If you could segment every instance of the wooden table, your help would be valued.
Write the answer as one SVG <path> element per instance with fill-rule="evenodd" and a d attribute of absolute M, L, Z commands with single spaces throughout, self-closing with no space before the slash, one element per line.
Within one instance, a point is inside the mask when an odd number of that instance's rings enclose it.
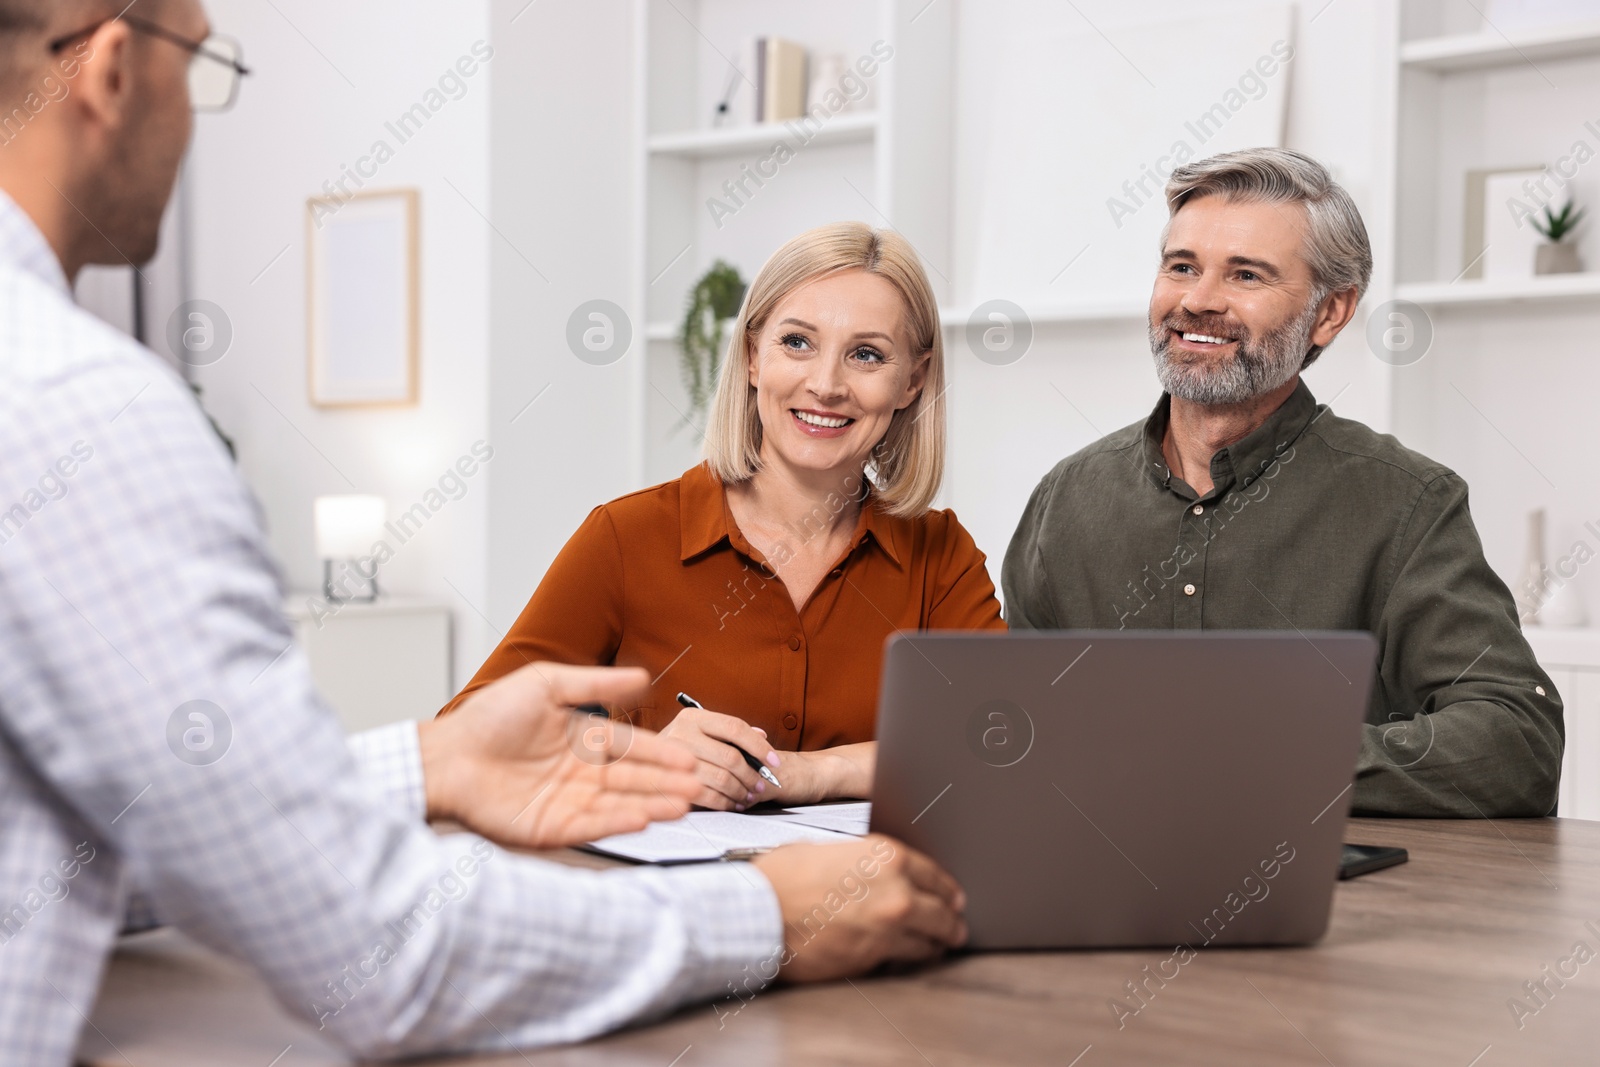
<path fill-rule="evenodd" d="M 971 955 L 913 973 L 761 993 L 731 1016 L 700 1004 L 665 1022 L 575 1047 L 472 1059 L 471 1064 L 613 1064 L 643 1067 L 798 1064 L 1047 1064 L 1098 1067 L 1103 1064 L 1358 1065 L 1600 1064 L 1600 822 L 1554 819 L 1490 821 L 1352 820 L 1345 840 L 1408 847 L 1410 862 L 1338 886 L 1329 935 L 1315 947 L 1287 949 L 1204 949 L 1119 1028 L 1108 1001 L 1119 996 L 1134 1006 L 1123 985 L 1172 955 L 1162 950 Z M 120 952 L 112 964 L 82 1050 L 85 1063 L 138 1067 L 288 1067 L 344 1062 L 311 1028 L 287 1017 L 244 970 L 165 932 Z M 1563 987 L 1548 978 L 1581 940 L 1596 956 L 1584 966 L 1569 960 Z M 1523 983 L 1543 981 L 1552 992 L 1542 1005 L 1529 998 Z M 1510 1002 L 1527 1007 L 1519 1019 Z"/>

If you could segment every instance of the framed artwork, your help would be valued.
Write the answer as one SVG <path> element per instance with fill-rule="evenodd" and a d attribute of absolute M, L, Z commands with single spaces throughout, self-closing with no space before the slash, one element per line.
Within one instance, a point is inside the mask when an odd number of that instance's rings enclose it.
<path fill-rule="evenodd" d="M 346 199 L 312 198 L 307 204 L 309 398 L 312 405 L 329 408 L 415 404 L 418 393 L 419 309 L 418 229 L 419 197 L 415 189 L 362 193 Z"/>
<path fill-rule="evenodd" d="M 1527 200 L 1521 184 L 1525 181 L 1543 178 L 1543 166 L 1530 166 L 1467 170 L 1463 228 L 1463 279 L 1501 279 L 1528 278 L 1533 276 L 1535 250 L 1544 238 L 1530 225 L 1521 224 L 1510 208 L 1512 199 Z"/>

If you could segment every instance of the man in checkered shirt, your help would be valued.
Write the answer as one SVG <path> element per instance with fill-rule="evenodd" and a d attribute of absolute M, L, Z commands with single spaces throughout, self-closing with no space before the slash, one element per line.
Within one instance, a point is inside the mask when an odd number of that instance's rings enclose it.
<path fill-rule="evenodd" d="M 153 354 L 74 307 L 69 284 L 86 263 L 147 262 L 190 130 L 189 93 L 232 97 L 238 68 L 214 46 L 198 0 L 0 0 L 0 1064 L 68 1064 L 135 886 L 163 921 L 253 967 L 286 1006 L 362 1056 L 488 1049 L 576 1040 L 777 975 L 800 981 L 860 973 L 886 960 L 931 958 L 965 938 L 960 888 L 927 858 L 880 836 L 840 846 L 796 846 L 745 862 L 674 870 L 580 871 L 498 851 L 483 839 L 532 848 L 574 843 L 680 814 L 698 787 L 687 752 L 643 732 L 601 740 L 607 760 L 580 759 L 567 741 L 570 705 L 632 697 L 646 682 L 641 671 L 532 665 L 485 690 L 453 717 L 345 738 L 312 687 L 306 662 L 279 610 L 282 592 L 252 500 L 183 382 Z M 868 879 L 872 889 L 802 944 L 799 921 L 846 876 Z M 434 835 L 427 817 L 453 818 L 479 834 Z"/>

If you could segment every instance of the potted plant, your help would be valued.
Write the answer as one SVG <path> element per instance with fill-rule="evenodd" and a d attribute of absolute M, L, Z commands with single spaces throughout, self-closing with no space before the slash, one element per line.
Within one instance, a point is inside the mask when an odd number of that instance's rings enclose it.
<path fill-rule="evenodd" d="M 744 298 L 746 284 L 732 265 L 718 258 L 691 290 L 679 337 L 682 373 L 689 404 L 689 419 L 703 413 L 714 391 L 724 348 L 726 322 L 737 314 Z"/>
<path fill-rule="evenodd" d="M 1584 209 L 1575 210 L 1570 198 L 1559 212 L 1553 212 L 1548 204 L 1544 206 L 1542 216 L 1531 220 L 1535 228 L 1548 239 L 1549 243 L 1539 246 L 1536 251 L 1535 273 L 1541 275 L 1580 272 L 1583 268 L 1578 256 L 1576 245 L 1565 240 L 1573 231 L 1584 216 Z"/>

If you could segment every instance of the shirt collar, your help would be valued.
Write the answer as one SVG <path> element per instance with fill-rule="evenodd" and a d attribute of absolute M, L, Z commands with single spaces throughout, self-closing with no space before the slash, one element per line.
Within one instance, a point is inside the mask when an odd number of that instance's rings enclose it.
<path fill-rule="evenodd" d="M 1307 427 L 1326 409 L 1318 404 L 1302 378 L 1293 392 L 1268 418 L 1261 426 L 1239 441 L 1217 452 L 1211 459 L 1211 474 L 1214 485 L 1213 495 L 1227 491 L 1237 481 L 1251 482 L 1270 467 L 1274 459 L 1290 449 Z M 1160 445 L 1170 420 L 1171 395 L 1164 393 L 1145 424 L 1143 452 L 1147 471 L 1155 483 L 1163 488 L 1170 488 L 1172 477 Z"/>
<path fill-rule="evenodd" d="M 71 289 L 58 258 L 31 217 L 16 204 L 4 190 L 0 188 L 0 263 L 11 264 L 37 277 L 71 299 Z"/>
<path fill-rule="evenodd" d="M 685 562 L 725 542 L 748 555 L 757 555 L 737 527 L 728 509 L 725 487 L 703 462 L 685 473 L 680 482 L 680 560 Z M 863 504 L 848 552 L 853 552 L 868 535 L 897 566 L 901 563 L 898 523 L 880 508 L 876 499 L 871 497 Z"/>

